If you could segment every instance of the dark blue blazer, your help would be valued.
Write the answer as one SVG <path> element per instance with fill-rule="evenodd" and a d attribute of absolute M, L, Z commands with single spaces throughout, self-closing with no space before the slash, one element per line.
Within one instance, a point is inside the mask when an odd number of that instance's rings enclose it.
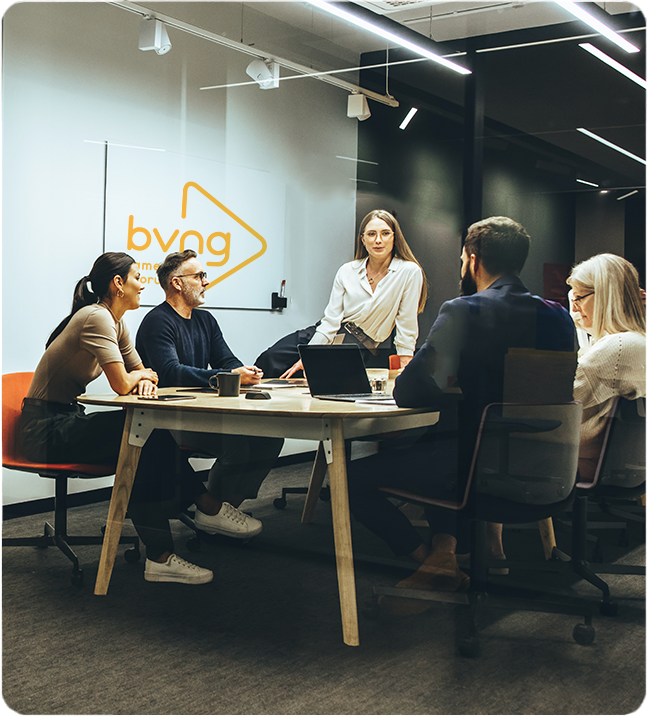
<path fill-rule="evenodd" d="M 443 304 L 425 343 L 396 380 L 394 394 L 397 404 L 402 407 L 417 407 L 443 405 L 443 388 L 460 386 L 463 396 L 459 410 L 460 424 L 467 420 L 474 428 L 486 404 L 502 401 L 504 374 L 504 358 L 509 348 L 533 348 L 541 350 L 574 351 L 576 344 L 574 324 L 568 312 L 558 304 L 530 294 L 518 277 L 502 276 L 486 289 L 470 296 L 456 298 Z"/>

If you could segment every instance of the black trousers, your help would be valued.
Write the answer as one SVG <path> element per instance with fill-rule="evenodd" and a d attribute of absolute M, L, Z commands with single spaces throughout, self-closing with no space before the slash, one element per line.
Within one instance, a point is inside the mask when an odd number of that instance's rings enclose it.
<path fill-rule="evenodd" d="M 355 519 L 384 540 L 397 556 L 413 553 L 424 541 L 420 533 L 387 495 L 379 491 L 380 486 L 398 488 L 422 495 L 447 500 L 460 501 L 465 488 L 466 460 L 462 457 L 456 429 L 445 430 L 443 425 L 426 430 L 407 431 L 399 438 L 381 441 L 379 454 L 348 463 L 348 482 L 350 509 Z M 455 512 L 438 507 L 425 507 L 431 535 L 445 533 L 458 538 L 458 552 L 466 551 L 469 540 L 468 523 Z"/>
<path fill-rule="evenodd" d="M 188 455 L 179 449 L 167 430 L 154 430 L 142 449 L 128 508 L 128 513 L 146 549 L 148 559 L 156 560 L 167 551 L 173 551 L 173 541 L 168 518 L 175 517 L 207 490 L 188 463 Z M 76 404 L 64 405 L 53 403 L 33 405 L 27 401 L 23 408 L 21 419 L 22 448 L 26 457 L 36 462 L 69 463 L 116 463 L 119 453 L 126 412 L 122 410 L 85 413 L 83 406 Z"/>
<path fill-rule="evenodd" d="M 209 472 L 208 487 L 210 494 L 223 502 L 230 502 L 241 495 L 244 499 L 256 499 L 261 484 L 273 467 L 284 443 L 284 439 L 241 435 L 231 435 L 216 433 L 205 433 L 173 430 L 171 433 L 178 444 L 202 454 L 218 458 Z"/>

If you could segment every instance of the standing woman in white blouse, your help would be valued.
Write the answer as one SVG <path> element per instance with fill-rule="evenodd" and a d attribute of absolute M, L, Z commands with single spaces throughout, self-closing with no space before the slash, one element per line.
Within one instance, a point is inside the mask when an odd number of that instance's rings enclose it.
<path fill-rule="evenodd" d="M 566 282 L 572 287 L 571 296 L 572 311 L 578 314 L 577 325 L 585 330 L 591 338 L 591 345 L 581 349 L 574 384 L 574 398 L 583 403 L 583 413 L 579 459 L 579 471 L 582 479 L 592 480 L 600 449 L 606 418 L 616 395 L 633 400 L 646 395 L 645 384 L 646 361 L 645 310 L 636 269 L 626 260 L 616 255 L 607 253 L 597 255 L 575 266 Z"/>
<path fill-rule="evenodd" d="M 407 243 L 396 218 L 386 210 L 374 210 L 364 217 L 359 228 L 355 259 L 345 264 L 338 270 L 324 316 L 309 344 L 323 344 L 356 342 L 365 348 L 365 362 L 367 367 L 388 367 L 390 354 L 395 351 L 400 359 L 400 368 L 404 368 L 413 356 L 418 334 L 418 314 L 423 310 L 427 297 L 427 278 Z M 280 377 L 288 378 L 303 367 L 299 360 Z"/>

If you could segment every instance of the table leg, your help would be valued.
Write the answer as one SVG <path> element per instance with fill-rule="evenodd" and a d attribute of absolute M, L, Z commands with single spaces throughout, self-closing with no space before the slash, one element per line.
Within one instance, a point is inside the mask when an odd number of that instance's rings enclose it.
<path fill-rule="evenodd" d="M 331 426 L 332 461 L 329 465 L 329 469 L 334 538 L 344 643 L 351 646 L 359 646 L 359 637 L 356 594 L 347 482 L 346 459 L 342 419 L 332 419 Z"/>
<path fill-rule="evenodd" d="M 122 439 L 105 532 L 95 588 L 95 595 L 106 595 L 121 535 L 124 519 L 129 501 L 142 447 L 130 445 L 128 441 L 134 410 L 128 407 Z"/>
<path fill-rule="evenodd" d="M 309 523 L 312 519 L 326 473 L 327 468 L 327 464 L 323 445 L 320 441 L 316 454 L 312 470 L 307 496 L 302 515 L 301 522 L 305 524 Z"/>

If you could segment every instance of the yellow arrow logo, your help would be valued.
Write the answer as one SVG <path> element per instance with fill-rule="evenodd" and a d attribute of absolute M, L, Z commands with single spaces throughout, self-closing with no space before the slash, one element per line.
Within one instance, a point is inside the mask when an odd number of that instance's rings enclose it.
<path fill-rule="evenodd" d="M 220 282 L 251 263 L 260 257 L 266 252 L 267 246 L 266 240 L 258 233 L 208 192 L 195 182 L 187 182 L 183 188 L 182 215 L 183 220 L 187 217 L 187 205 L 189 189 L 193 188 L 199 192 L 206 198 L 219 208 L 253 236 L 260 242 L 261 246 L 259 251 L 209 283 L 208 289 Z M 216 266 L 226 264 L 227 258 L 223 261 L 217 262 L 207 262 L 207 266 L 212 265 Z M 223 236 L 218 232 L 209 236 L 208 240 L 215 236 Z"/>

